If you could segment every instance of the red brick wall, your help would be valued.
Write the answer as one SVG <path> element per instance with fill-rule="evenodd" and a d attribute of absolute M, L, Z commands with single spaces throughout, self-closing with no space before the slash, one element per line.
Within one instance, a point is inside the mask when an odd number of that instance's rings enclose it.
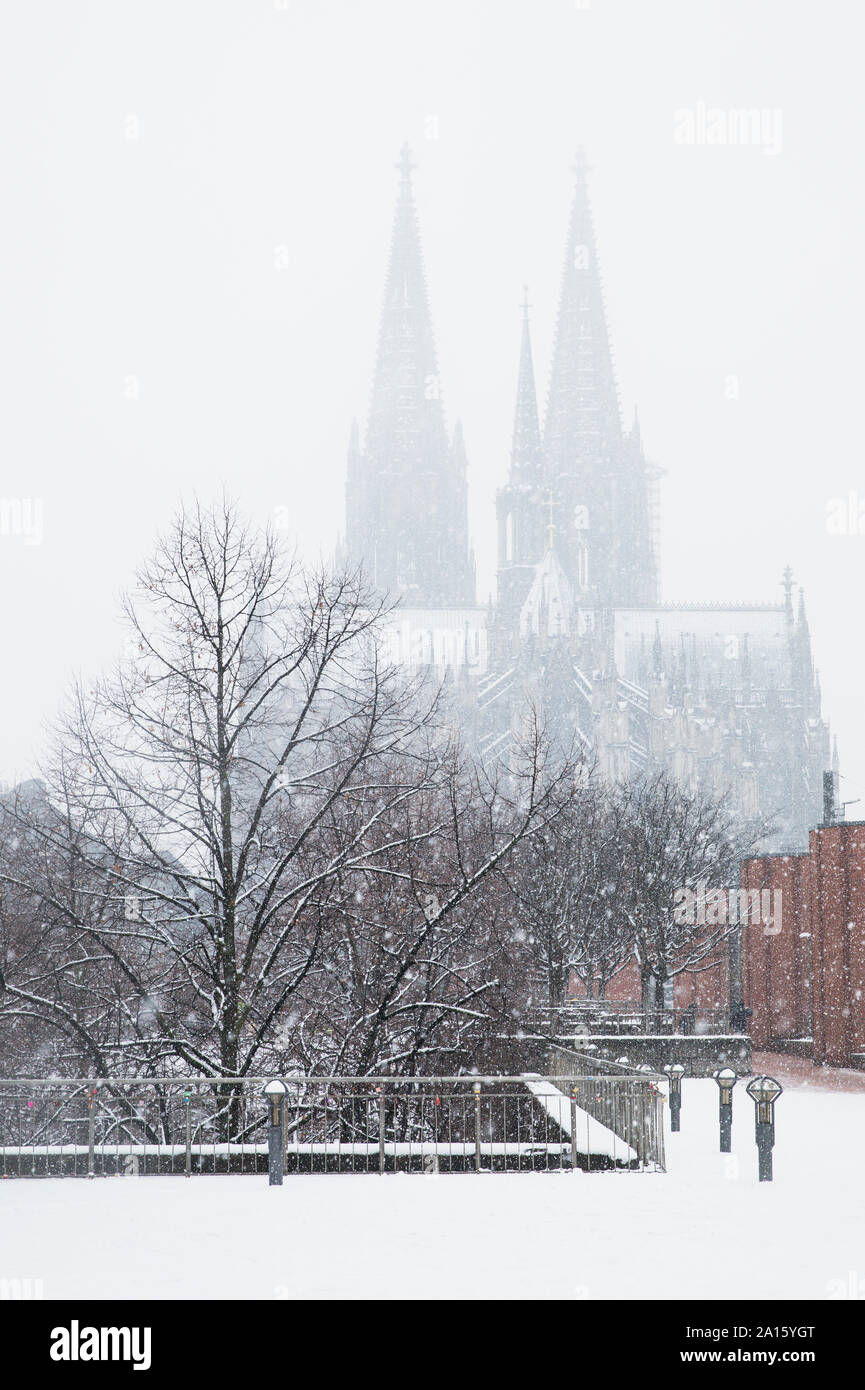
<path fill-rule="evenodd" d="M 865 993 L 865 954 L 862 949 L 865 932 L 865 826 L 856 823 L 815 829 L 810 835 L 812 867 L 812 916 L 814 975 L 814 1023 L 815 1057 L 834 1065 L 844 1065 L 858 1052 L 865 1052 L 865 1019 L 862 1012 Z"/>
<path fill-rule="evenodd" d="M 806 1037 L 811 1035 L 809 894 L 811 866 L 808 855 L 786 855 L 749 859 L 742 865 L 741 887 L 747 890 L 772 892 L 770 930 L 762 923 L 743 924 L 743 991 L 746 1004 L 754 1011 L 749 1025 L 755 1047 L 766 1048 L 772 1041 Z M 779 909 L 781 930 L 777 931 Z"/>
<path fill-rule="evenodd" d="M 815 828 L 810 835 L 809 853 L 752 858 L 742 864 L 742 888 L 781 894 L 780 932 L 767 931 L 764 924 L 750 922 L 742 926 L 742 981 L 745 1003 L 752 1011 L 749 1028 L 755 1048 L 764 1049 L 775 1043 L 812 1036 L 814 1059 L 834 1066 L 865 1063 L 865 822 Z M 709 967 L 675 977 L 676 1007 L 726 1008 L 729 1002 L 728 950 L 725 943 Z M 636 965 L 630 965 L 611 982 L 606 995 L 612 1000 L 640 1000 L 640 980 Z M 777 896 L 771 910 L 777 915 Z M 583 992 L 577 983 L 574 994 Z"/>
<path fill-rule="evenodd" d="M 631 963 L 610 981 L 607 987 L 605 997 L 612 1001 L 617 1001 L 638 1003 L 641 998 L 641 985 L 639 971 L 635 963 Z M 585 988 L 581 981 L 574 975 L 571 980 L 569 994 L 574 998 L 581 998 L 585 996 Z"/>
<path fill-rule="evenodd" d="M 717 960 L 704 962 L 704 968 L 697 972 L 682 973 L 674 978 L 674 1000 L 676 1008 L 685 1008 L 693 1001 L 698 1007 L 727 1009 L 729 1002 L 729 989 L 726 945 Z M 606 996 L 609 1000 L 639 1003 L 641 999 L 641 984 L 638 966 L 632 962 L 607 985 Z M 585 993 L 582 983 L 575 977 L 571 981 L 570 995 L 575 998 L 583 997 Z"/>
<path fill-rule="evenodd" d="M 782 931 L 768 936 L 760 924 L 750 924 L 743 931 L 743 989 L 746 1003 L 753 1011 L 750 1026 L 754 1045 L 759 1048 L 781 1040 L 814 1036 L 814 1059 L 833 1065 L 849 1065 L 858 1053 L 865 1053 L 865 824 L 849 823 L 812 830 L 808 855 L 774 856 L 746 861 L 741 868 L 743 888 L 768 888 L 782 891 Z"/>
<path fill-rule="evenodd" d="M 686 1008 L 692 1003 L 701 1008 L 726 1010 L 729 1005 L 728 953 L 725 943 L 717 959 L 704 961 L 698 971 L 684 972 L 675 977 L 674 999 L 677 1008 Z"/>

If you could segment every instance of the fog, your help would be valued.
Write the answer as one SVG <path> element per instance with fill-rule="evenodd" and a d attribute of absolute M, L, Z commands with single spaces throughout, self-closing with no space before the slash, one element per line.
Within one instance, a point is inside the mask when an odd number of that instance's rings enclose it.
<path fill-rule="evenodd" d="M 409 140 L 447 419 L 464 423 L 480 599 L 494 590 L 494 492 L 505 479 L 516 383 L 522 286 L 529 286 L 539 393 L 546 389 L 576 147 L 585 146 L 624 420 L 638 407 L 645 449 L 662 468 L 662 598 L 779 600 L 785 563 L 804 587 L 826 713 L 840 742 L 843 800 L 865 795 L 865 744 L 860 715 L 860 609 L 865 553 L 865 477 L 861 454 L 863 276 L 861 20 L 854 6 L 782 0 L 616 0 L 422 4 L 414 0 L 185 0 L 182 4 L 50 0 L 4 11 L 0 55 L 3 151 L 0 584 L 5 652 L 0 779 L 32 775 L 44 746 L 44 729 L 74 671 L 97 672 L 121 647 L 116 598 L 183 497 L 230 492 L 261 522 L 286 522 L 303 555 L 329 554 L 342 527 L 346 451 L 352 418 L 365 422 L 401 143 Z"/>

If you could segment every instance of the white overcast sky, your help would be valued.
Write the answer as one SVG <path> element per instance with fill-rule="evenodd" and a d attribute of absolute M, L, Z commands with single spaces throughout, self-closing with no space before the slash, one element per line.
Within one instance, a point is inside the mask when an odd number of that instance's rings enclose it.
<path fill-rule="evenodd" d="M 3 666 L 0 779 L 33 773 L 50 717 L 73 671 L 95 672 L 118 651 L 117 596 L 184 494 L 208 498 L 226 487 L 262 522 L 287 506 L 303 550 L 329 551 L 342 524 L 345 456 L 351 418 L 366 412 L 401 142 L 410 142 L 448 421 L 463 420 L 469 457 L 471 521 L 483 599 L 494 584 L 494 491 L 506 474 L 516 375 L 521 285 L 529 284 L 539 387 L 545 393 L 576 146 L 585 144 L 624 416 L 638 404 L 646 450 L 663 468 L 663 597 L 777 599 L 786 562 L 805 586 L 826 711 L 840 740 L 845 798 L 865 788 L 861 637 L 865 536 L 827 534 L 826 504 L 853 491 L 865 502 L 862 387 L 865 369 L 863 13 L 844 0 L 547 0 L 357 0 L 12 0 L 0 18 L 3 216 L 0 225 L 0 498 L 42 500 L 43 543 L 0 535 Z M 676 143 L 675 112 L 701 104 L 781 112 L 781 149 Z"/>

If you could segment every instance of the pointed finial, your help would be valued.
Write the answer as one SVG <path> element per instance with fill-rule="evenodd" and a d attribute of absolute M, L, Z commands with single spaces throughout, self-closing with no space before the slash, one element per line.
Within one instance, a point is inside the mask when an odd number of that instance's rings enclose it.
<path fill-rule="evenodd" d="M 533 307 L 529 304 L 528 297 L 528 288 L 525 284 L 523 287 L 523 297 L 520 306 L 523 313 L 523 323 L 529 323 L 529 310 Z"/>
<path fill-rule="evenodd" d="M 581 145 L 577 147 L 574 159 L 571 166 L 577 184 L 585 185 L 587 182 L 587 177 L 591 166 L 588 163 L 585 148 Z"/>
<path fill-rule="evenodd" d="M 412 171 L 417 167 L 413 162 L 411 148 L 407 141 L 401 147 L 399 158 L 395 166 L 400 172 L 403 183 L 406 184 L 410 183 Z"/>
<path fill-rule="evenodd" d="M 551 551 L 554 547 L 554 541 L 556 528 L 554 522 L 554 509 L 553 492 L 550 488 L 549 499 L 549 521 L 547 529 L 548 541 L 548 549 Z"/>
<path fill-rule="evenodd" d="M 653 672 L 656 677 L 661 677 L 663 666 L 663 651 L 660 632 L 659 622 L 656 618 L 655 625 L 655 629 L 652 648 L 653 664 Z"/>
<path fill-rule="evenodd" d="M 784 592 L 784 603 L 786 615 L 789 622 L 792 622 L 793 616 L 792 596 L 793 578 L 793 571 L 788 563 L 783 572 L 782 581 Z"/>

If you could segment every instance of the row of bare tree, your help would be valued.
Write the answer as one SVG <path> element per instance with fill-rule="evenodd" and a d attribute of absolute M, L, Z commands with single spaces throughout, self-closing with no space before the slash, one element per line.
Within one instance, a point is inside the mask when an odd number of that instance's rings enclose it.
<path fill-rule="evenodd" d="M 0 1051 L 4 1073 L 151 1074 L 167 1070 L 232 1077 L 298 1068 L 320 1074 L 437 1071 L 464 1064 L 484 1029 L 512 1026 L 543 989 L 546 1003 L 564 999 L 572 972 L 599 993 L 631 959 L 639 963 L 646 998 L 673 974 L 707 959 L 727 929 L 675 925 L 672 909 L 676 889 L 703 879 L 725 884 L 751 840 L 715 802 L 690 796 L 663 777 L 620 788 L 603 787 L 582 759 L 563 757 L 534 718 L 504 764 L 477 761 L 462 747 L 450 702 L 425 679 L 410 680 L 383 661 L 381 635 L 389 613 L 357 576 L 307 571 L 225 505 L 181 514 L 124 603 L 130 647 L 112 675 L 74 688 L 58 725 L 54 754 L 41 779 L 5 795 L 0 812 Z"/>

